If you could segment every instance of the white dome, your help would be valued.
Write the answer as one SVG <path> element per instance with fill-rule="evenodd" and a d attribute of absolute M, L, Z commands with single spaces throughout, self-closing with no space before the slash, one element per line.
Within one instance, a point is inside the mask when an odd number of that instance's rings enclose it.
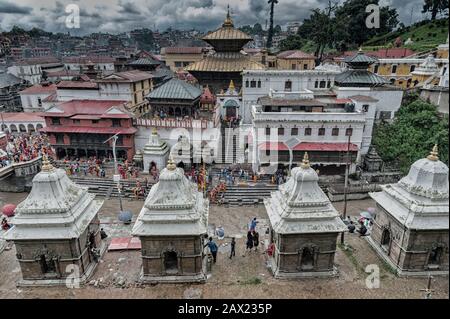
<path fill-rule="evenodd" d="M 449 168 L 437 158 L 437 148 L 436 146 L 427 158 L 421 159 L 415 162 L 411 167 L 408 175 L 403 178 L 399 181 L 400 186 L 406 189 L 410 192 L 414 194 L 434 199 L 449 198 L 449 182 L 448 178 Z"/>

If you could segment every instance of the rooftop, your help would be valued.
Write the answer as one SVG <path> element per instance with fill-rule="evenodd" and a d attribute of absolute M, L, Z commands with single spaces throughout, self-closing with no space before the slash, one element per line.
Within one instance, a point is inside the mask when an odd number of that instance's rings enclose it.
<path fill-rule="evenodd" d="M 315 59 L 315 56 L 304 52 L 299 50 L 288 50 L 290 51 L 285 51 L 278 54 L 277 57 L 277 58 L 282 59 Z"/>
<path fill-rule="evenodd" d="M 19 84 L 20 84 L 24 81 L 20 78 L 19 78 L 12 74 L 6 73 L 0 73 L 0 88 L 3 88 L 13 86 Z"/>
<path fill-rule="evenodd" d="M 54 84 L 44 85 L 40 84 L 36 84 L 20 92 L 20 94 L 42 94 L 47 93 L 51 94 L 56 92 L 57 90 L 57 86 Z"/>
<path fill-rule="evenodd" d="M 189 100 L 193 100 L 198 99 L 202 95 L 202 91 L 197 87 L 176 78 L 173 78 L 148 94 L 146 97 L 150 99 L 170 99 Z"/>
<path fill-rule="evenodd" d="M 165 52 L 165 54 L 202 54 L 205 49 L 204 47 L 165 47 L 167 48 L 163 48 L 163 52 Z"/>
<path fill-rule="evenodd" d="M 131 71 L 117 72 L 106 76 L 99 80 L 96 81 L 98 82 L 135 82 L 150 79 L 154 76 L 149 72 L 137 70 L 133 70 Z"/>
<path fill-rule="evenodd" d="M 85 89 L 98 89 L 98 85 L 96 82 L 84 81 L 61 81 L 56 85 L 58 89 L 69 89 L 73 88 L 76 89 L 80 88 Z"/>
<path fill-rule="evenodd" d="M 202 72 L 200 71 L 215 72 L 241 72 L 246 69 L 249 70 L 261 70 L 265 68 L 262 64 L 251 60 L 249 57 L 242 54 L 238 52 L 222 52 L 206 57 L 200 61 L 191 64 L 184 69 L 189 72 L 193 71 Z"/>
<path fill-rule="evenodd" d="M 125 111 L 124 104 L 128 101 L 106 100 L 73 100 L 69 101 L 60 103 L 46 111 L 43 116 L 47 116 L 70 117 L 76 115 L 82 114 L 95 115 L 110 115 L 113 117 L 117 114 L 124 114 L 128 118 L 132 118 L 126 110 Z"/>

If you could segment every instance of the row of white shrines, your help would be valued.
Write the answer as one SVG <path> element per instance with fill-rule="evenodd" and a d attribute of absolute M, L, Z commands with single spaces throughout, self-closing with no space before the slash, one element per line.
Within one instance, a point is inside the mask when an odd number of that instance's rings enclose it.
<path fill-rule="evenodd" d="M 64 170 L 54 168 L 45 157 L 41 172 L 34 177 L 32 190 L 26 199 L 17 206 L 12 228 L 5 233 L 5 240 L 14 242 L 23 277 L 17 285 L 64 285 L 68 276 L 74 276 L 65 269 L 78 268 L 80 284 L 85 282 L 93 272 L 99 259 L 106 249 L 105 241 L 101 241 L 98 213 L 103 203 L 85 188 L 71 181 Z M 370 237 L 366 238 L 384 260 L 390 264 L 401 275 L 426 275 L 430 273 L 448 275 L 449 186 L 447 166 L 440 161 L 436 146 L 428 157 L 415 161 L 407 175 L 397 183 L 382 186 L 382 191 L 370 194 L 377 203 L 377 211 Z M 193 183 L 186 178 L 182 169 L 176 166 L 171 158 L 161 172 L 159 182 L 152 187 L 132 230 L 132 235 L 141 239 L 142 270 L 140 278 L 141 282 L 205 282 L 207 278 L 207 251 L 204 247 L 207 242 L 209 202 Z M 338 274 L 334 261 L 338 235 L 348 230 L 338 212 L 318 185 L 318 173 L 310 166 L 307 153 L 300 166 L 293 169 L 290 178 L 264 201 L 270 223 L 270 240 L 274 253 L 267 256 L 271 271 L 276 278 L 291 278 L 317 276 L 334 276 Z"/>

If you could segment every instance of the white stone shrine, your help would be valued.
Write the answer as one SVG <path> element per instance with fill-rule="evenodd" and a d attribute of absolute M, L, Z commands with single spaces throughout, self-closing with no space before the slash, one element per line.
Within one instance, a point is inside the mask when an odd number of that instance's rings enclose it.
<path fill-rule="evenodd" d="M 152 162 L 154 162 L 159 170 L 163 168 L 166 164 L 169 153 L 169 148 L 166 142 L 161 140 L 156 128 L 153 128 L 152 132 L 150 136 L 149 141 L 145 146 L 143 150 L 143 158 L 144 172 L 149 172 L 150 167 Z"/>

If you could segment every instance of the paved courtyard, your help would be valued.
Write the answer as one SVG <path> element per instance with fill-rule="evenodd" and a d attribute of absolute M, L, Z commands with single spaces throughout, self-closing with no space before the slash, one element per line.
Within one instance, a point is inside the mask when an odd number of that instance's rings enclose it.
<path fill-rule="evenodd" d="M 224 226 L 226 239 L 216 241 L 220 246 L 217 264 L 213 265 L 212 271 L 206 284 L 191 285 L 185 284 L 172 284 L 140 285 L 137 281 L 140 271 L 139 251 L 106 252 L 88 285 L 77 289 L 70 289 L 63 287 L 41 288 L 17 288 L 15 284 L 20 277 L 20 269 L 15 257 L 14 246 L 0 254 L 0 297 L 5 298 L 190 298 L 373 298 L 424 298 L 421 289 L 426 288 L 427 278 L 397 278 L 377 256 L 364 239 L 352 234 L 346 234 L 346 242 L 351 248 L 345 252 L 339 247 L 336 256 L 336 265 L 339 271 L 339 277 L 327 279 L 275 280 L 266 267 L 264 254 L 260 251 L 244 256 L 246 227 L 251 218 L 256 216 L 260 222 L 258 226 L 262 244 L 267 240 L 266 231 L 268 220 L 264 207 L 262 205 L 253 207 L 224 207 L 212 206 L 210 210 L 209 222 L 211 230 L 218 226 Z M 124 225 L 117 220 L 119 202 L 115 199 L 105 201 L 100 213 L 100 219 L 103 227 L 109 235 L 108 242 L 113 237 L 129 237 L 132 225 Z M 376 289 L 367 289 L 365 282 L 368 275 L 364 271 L 367 265 L 376 264 L 380 269 L 380 287 Z M 432 282 L 433 298 L 448 298 L 448 277 L 435 277 Z M 372 200 L 349 201 L 348 209 L 349 215 L 357 216 L 360 211 L 375 206 Z M 0 193 L 0 205 L 7 203 L 18 203 L 25 198 L 27 194 Z M 124 208 L 133 212 L 135 220 L 143 204 L 142 201 L 123 200 Z M 237 237 L 237 247 L 236 258 L 228 259 L 230 236 Z M 342 211 L 343 203 L 334 203 L 337 210 Z"/>

